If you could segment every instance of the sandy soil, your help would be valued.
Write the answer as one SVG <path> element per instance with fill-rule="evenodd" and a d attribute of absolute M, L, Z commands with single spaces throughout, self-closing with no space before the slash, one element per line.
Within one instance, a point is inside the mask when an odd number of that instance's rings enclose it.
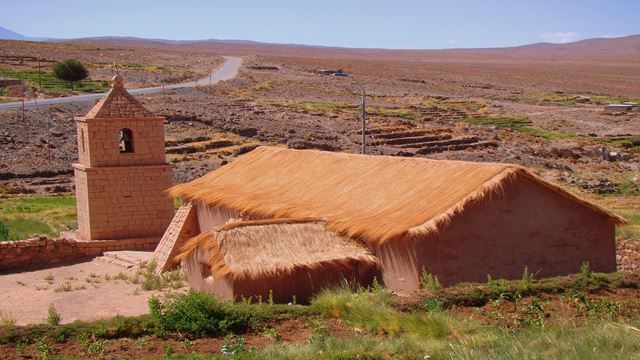
<path fill-rule="evenodd" d="M 33 271 L 0 275 L 0 313 L 15 320 L 17 325 L 40 323 L 46 323 L 48 307 L 51 303 L 60 314 L 62 323 L 68 323 L 78 320 L 86 321 L 111 318 L 117 315 L 134 316 L 148 313 L 147 301 L 152 296 L 165 294 L 159 291 L 142 291 L 137 285 L 114 279 L 118 273 L 130 274 L 132 270 L 128 270 L 124 267 L 97 258 L 90 261 L 64 266 Z M 55 291 L 68 281 L 71 285 L 71 291 Z M 105 275 L 111 276 L 110 280 L 105 280 Z"/>

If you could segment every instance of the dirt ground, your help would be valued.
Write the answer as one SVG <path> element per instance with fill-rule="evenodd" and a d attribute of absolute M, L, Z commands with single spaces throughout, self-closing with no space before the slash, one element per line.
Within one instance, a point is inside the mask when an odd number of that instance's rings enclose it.
<path fill-rule="evenodd" d="M 167 292 L 180 290 L 144 291 L 139 286 L 121 278 L 131 276 L 136 270 L 108 262 L 98 258 L 92 260 L 75 264 L 32 271 L 0 275 L 0 314 L 14 320 L 18 325 L 46 323 L 50 304 L 52 304 L 61 316 L 61 323 L 68 323 L 78 320 L 88 321 L 111 318 L 118 315 L 127 316 L 134 316 L 148 313 L 147 301 L 152 296 L 164 296 Z"/>

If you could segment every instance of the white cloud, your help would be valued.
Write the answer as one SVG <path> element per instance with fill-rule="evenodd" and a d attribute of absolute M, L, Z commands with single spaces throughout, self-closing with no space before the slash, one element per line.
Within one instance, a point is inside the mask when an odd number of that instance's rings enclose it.
<path fill-rule="evenodd" d="M 600 36 L 602 38 L 616 38 L 628 36 L 625 34 L 605 34 Z"/>
<path fill-rule="evenodd" d="M 578 36 L 579 35 L 575 32 L 556 32 L 552 33 L 545 33 L 541 35 L 542 39 L 548 42 L 557 43 L 564 43 L 571 42 L 577 40 Z"/>

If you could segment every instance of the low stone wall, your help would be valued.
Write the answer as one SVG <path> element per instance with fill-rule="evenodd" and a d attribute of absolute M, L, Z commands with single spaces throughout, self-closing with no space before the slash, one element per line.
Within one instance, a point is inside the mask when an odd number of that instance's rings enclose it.
<path fill-rule="evenodd" d="M 128 250 L 154 250 L 158 242 L 159 238 L 148 238 L 117 240 L 83 241 L 76 239 L 61 238 L 57 239 L 49 239 L 45 237 L 38 237 L 33 239 L 18 241 L 0 242 L 0 272 L 5 272 L 44 267 L 71 262 L 79 259 L 100 256 L 105 251 Z"/>

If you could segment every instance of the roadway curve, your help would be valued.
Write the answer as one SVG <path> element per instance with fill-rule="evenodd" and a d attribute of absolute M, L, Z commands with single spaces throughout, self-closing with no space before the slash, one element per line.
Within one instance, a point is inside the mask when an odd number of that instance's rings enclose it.
<path fill-rule="evenodd" d="M 191 88 L 199 86 L 208 86 L 210 82 L 214 85 L 220 81 L 232 79 L 236 76 L 242 63 L 242 59 L 238 57 L 225 56 L 225 61 L 223 65 L 213 70 L 209 76 L 198 80 L 184 83 L 168 85 L 164 87 L 165 90 L 172 90 L 186 88 Z M 31 107 L 65 103 L 69 103 L 82 102 L 102 98 L 106 93 L 97 93 L 93 94 L 81 95 L 53 98 L 48 99 L 30 100 L 24 102 L 25 107 Z M 163 90 L 162 86 L 153 87 L 132 89 L 126 89 L 133 95 L 147 95 L 161 93 Z M 23 101 L 16 102 L 0 103 L 0 110 L 18 108 L 23 107 Z"/>

